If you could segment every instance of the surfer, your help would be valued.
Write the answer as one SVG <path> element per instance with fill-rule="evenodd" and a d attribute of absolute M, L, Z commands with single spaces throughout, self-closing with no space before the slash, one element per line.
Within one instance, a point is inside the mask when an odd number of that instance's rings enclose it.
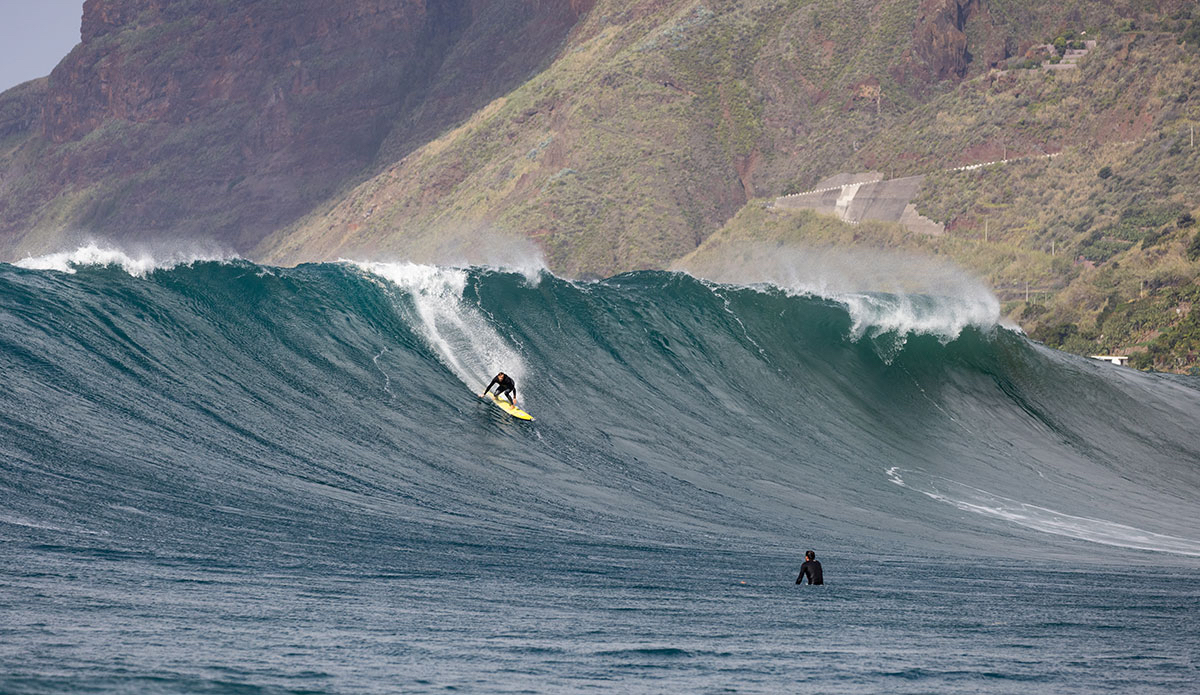
<path fill-rule="evenodd" d="M 503 372 L 499 372 L 492 380 L 485 389 L 481 396 L 485 395 L 492 389 L 493 385 L 496 387 L 496 398 L 507 395 L 507 399 L 515 408 L 516 389 L 514 380 Z"/>
<path fill-rule="evenodd" d="M 821 563 L 815 559 L 815 555 L 814 551 L 810 550 L 805 552 L 805 560 L 802 564 L 800 574 L 796 580 L 796 584 L 803 584 L 802 580 L 807 576 L 809 585 L 823 585 L 823 577 Z"/>

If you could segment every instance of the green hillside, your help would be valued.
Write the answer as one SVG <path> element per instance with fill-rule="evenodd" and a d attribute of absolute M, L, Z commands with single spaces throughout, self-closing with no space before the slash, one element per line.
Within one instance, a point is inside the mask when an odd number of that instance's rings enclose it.
<path fill-rule="evenodd" d="M 1200 118 L 1200 44 L 1185 40 L 1199 23 L 1165 18 L 1147 31 L 1110 31 L 1077 71 L 1063 74 L 1020 70 L 962 85 L 962 98 L 945 98 L 935 120 L 950 124 L 961 147 L 967 146 L 968 132 L 999 124 L 991 133 L 992 151 L 998 142 L 1024 161 L 963 172 L 938 172 L 929 176 L 916 203 L 923 214 L 946 223 L 951 237 L 968 245 L 953 256 L 986 278 L 1005 301 L 1009 315 L 1039 340 L 1080 354 L 1131 353 L 1136 366 L 1189 371 L 1198 364 L 1192 307 L 1200 274 L 1195 219 L 1200 213 L 1200 154 L 1193 137 Z M 995 248 L 1007 249 L 1003 258 L 996 260 Z M 1038 155 L 1047 151 L 1059 153 L 1053 159 Z M 909 131 L 921 139 L 919 127 Z"/>
<path fill-rule="evenodd" d="M 941 34 L 919 31 L 918 2 L 889 0 L 871 6 L 832 0 L 726 0 L 715 2 L 609 0 L 597 4 L 553 65 L 455 131 L 410 156 L 339 203 L 265 242 L 262 252 L 269 257 L 288 261 L 307 249 L 332 254 L 352 250 L 405 252 L 439 246 L 447 233 L 495 230 L 539 240 L 556 271 L 579 276 L 601 276 L 635 268 L 660 267 L 697 246 L 751 198 L 814 182 L 850 161 L 857 148 L 938 94 L 953 90 L 956 80 L 933 75 Z M 1020 42 L 1016 26 L 994 25 L 989 15 L 976 10 L 974 19 L 1002 44 Z M 1053 26 L 1065 9 L 1022 13 L 1026 21 Z M 969 70 L 985 70 L 980 58 Z"/>

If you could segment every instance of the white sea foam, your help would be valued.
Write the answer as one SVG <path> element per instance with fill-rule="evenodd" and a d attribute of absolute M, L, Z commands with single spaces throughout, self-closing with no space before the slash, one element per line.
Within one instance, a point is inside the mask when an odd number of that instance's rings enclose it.
<path fill-rule="evenodd" d="M 1193 556 L 1200 556 L 1200 541 L 1156 533 L 1130 526 L 1093 518 L 1072 515 L 1035 505 L 1020 502 L 945 478 L 915 471 L 891 467 L 885 471 L 893 483 L 959 509 L 999 519 L 1042 532 L 1113 546 Z"/>
<path fill-rule="evenodd" d="M 154 271 L 202 261 L 220 261 L 225 262 L 237 259 L 237 254 L 196 250 L 153 255 L 148 252 L 132 252 L 91 242 L 72 251 L 59 252 L 38 256 L 29 256 L 15 263 L 18 267 L 37 270 L 53 270 L 73 274 L 79 266 L 118 266 L 132 276 L 142 277 Z"/>
<path fill-rule="evenodd" d="M 902 294 L 835 293 L 830 298 L 845 305 L 853 320 L 851 331 L 853 338 L 890 333 L 904 334 L 909 333 L 936 335 L 949 339 L 955 338 L 968 326 L 991 327 L 999 322 L 999 304 L 991 294 L 970 293 L 956 296 L 929 296 Z"/>
<path fill-rule="evenodd" d="M 504 234 L 491 229 L 469 227 L 442 230 L 436 245 L 428 249 L 410 250 L 405 257 L 407 261 L 417 264 L 445 267 L 478 267 L 518 273 L 524 276 L 530 285 L 536 286 L 547 269 L 544 257 L 539 247 L 528 238 Z"/>
<path fill-rule="evenodd" d="M 526 368 L 520 354 L 506 343 L 481 311 L 462 300 L 469 274 L 466 270 L 411 263 L 356 262 L 342 259 L 338 262 L 350 264 L 372 275 L 385 280 L 409 295 L 415 315 L 408 317 L 445 364 L 472 391 L 482 388 L 498 371 L 504 371 L 519 381 L 526 375 Z"/>
<path fill-rule="evenodd" d="M 1001 323 L 1000 303 L 983 283 L 948 261 L 907 253 L 845 248 L 803 249 L 764 244 L 746 243 L 728 246 L 720 255 L 676 265 L 675 269 L 709 281 L 738 285 L 771 285 L 793 294 L 819 297 L 844 304 L 852 319 L 851 337 L 856 339 L 887 333 L 936 335 L 947 340 L 955 339 L 966 326 L 992 327 Z"/>

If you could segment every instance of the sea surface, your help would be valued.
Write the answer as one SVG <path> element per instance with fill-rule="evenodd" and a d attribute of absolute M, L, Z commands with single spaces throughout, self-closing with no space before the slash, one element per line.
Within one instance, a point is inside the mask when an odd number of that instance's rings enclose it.
<path fill-rule="evenodd" d="M 347 261 L 277 269 L 240 260 L 158 260 L 92 248 L 0 266 L 0 693 L 1063 693 L 1200 691 L 1200 379 L 1140 372 L 1049 350 L 1002 323 L 995 300 L 705 279 L 682 272 L 636 272 L 594 282 L 569 282 L 535 267 L 522 270 Z M 519 401 L 537 420 L 517 422 L 477 395 L 499 369 L 516 377 Z M 825 586 L 794 584 L 805 549 L 824 563 Z"/>

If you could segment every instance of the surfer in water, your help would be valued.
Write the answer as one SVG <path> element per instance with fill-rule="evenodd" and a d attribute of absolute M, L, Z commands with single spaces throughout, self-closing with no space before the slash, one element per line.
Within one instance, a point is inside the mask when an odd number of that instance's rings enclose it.
<path fill-rule="evenodd" d="M 502 396 L 506 396 L 509 403 L 515 407 L 516 391 L 515 381 L 503 372 L 499 372 L 492 380 L 485 389 L 481 396 L 486 395 L 495 385 L 497 399 Z"/>
<path fill-rule="evenodd" d="M 814 551 L 810 550 L 805 552 L 805 560 L 802 564 L 800 574 L 796 580 L 796 584 L 803 584 L 802 580 L 807 576 L 809 585 L 823 585 L 823 577 L 821 563 L 815 559 L 815 555 Z"/>

